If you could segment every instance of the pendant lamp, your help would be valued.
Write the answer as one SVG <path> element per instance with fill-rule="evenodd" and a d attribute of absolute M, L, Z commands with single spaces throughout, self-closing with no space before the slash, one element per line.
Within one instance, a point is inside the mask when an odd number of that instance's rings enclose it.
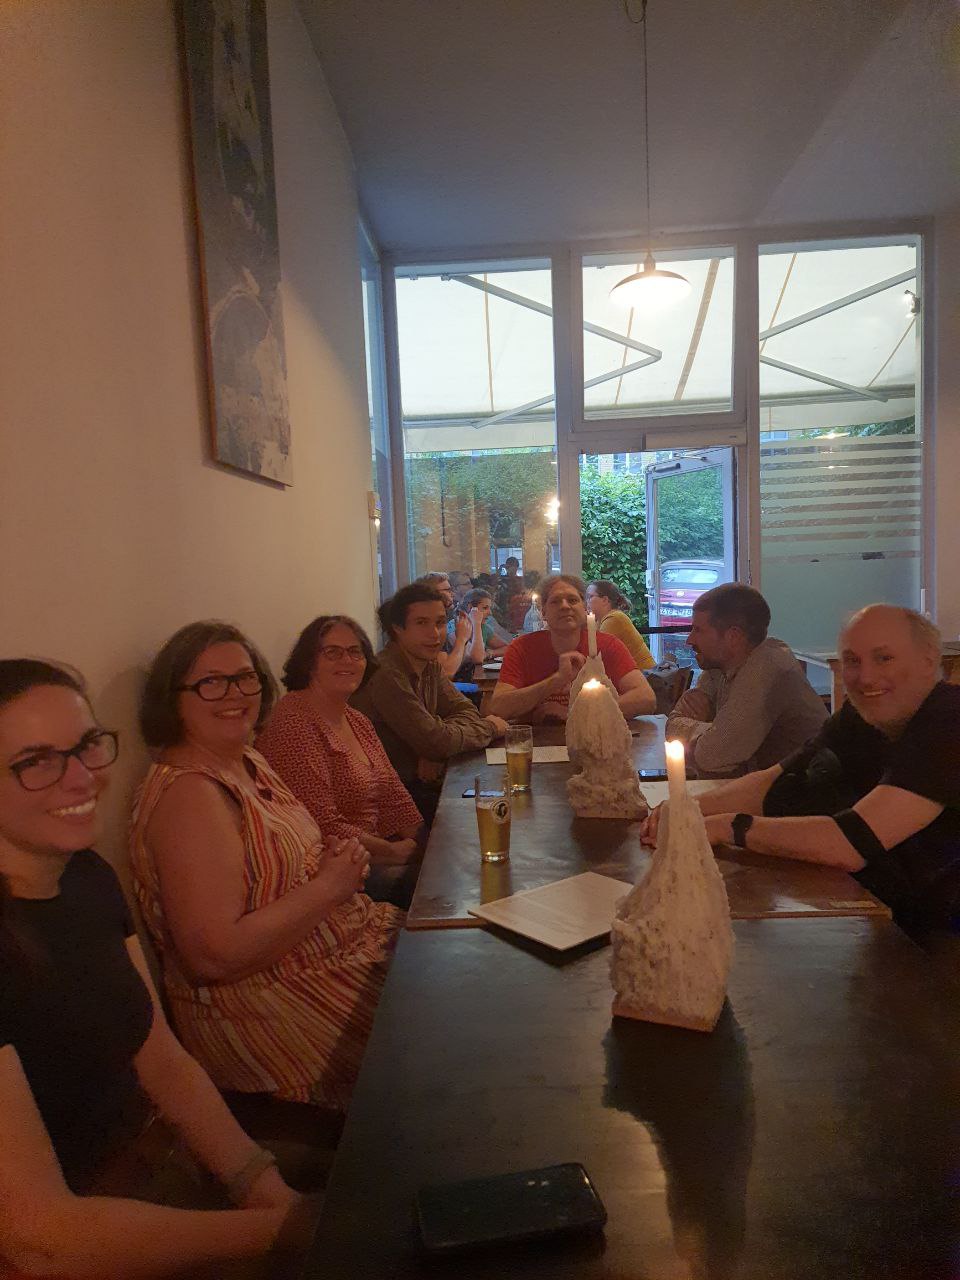
<path fill-rule="evenodd" d="M 646 241 L 648 246 L 642 270 L 626 277 L 613 286 L 610 296 L 614 302 L 640 310 L 653 310 L 680 300 L 690 291 L 690 284 L 684 276 L 657 267 L 651 248 L 649 115 L 648 100 L 647 31 L 647 0 L 642 0 L 640 23 L 642 30 L 642 62 L 644 157 L 646 209 Z"/>

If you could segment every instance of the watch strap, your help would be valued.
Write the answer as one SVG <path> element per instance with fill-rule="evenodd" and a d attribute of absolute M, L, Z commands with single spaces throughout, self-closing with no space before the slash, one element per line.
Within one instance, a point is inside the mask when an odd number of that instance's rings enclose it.
<path fill-rule="evenodd" d="M 746 848 L 746 840 L 748 832 L 753 823 L 755 815 L 744 813 L 737 813 L 734 817 L 731 824 L 732 830 L 733 844 L 740 848 Z"/>

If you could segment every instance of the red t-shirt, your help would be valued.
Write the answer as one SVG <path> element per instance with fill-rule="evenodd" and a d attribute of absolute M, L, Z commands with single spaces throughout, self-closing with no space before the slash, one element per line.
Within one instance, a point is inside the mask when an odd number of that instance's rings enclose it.
<path fill-rule="evenodd" d="M 526 688 L 548 678 L 559 669 L 559 656 L 554 649 L 549 631 L 545 630 L 519 636 L 505 650 L 499 680 L 516 688 Z M 630 672 L 638 669 L 626 646 L 614 636 L 597 632 L 598 653 L 602 656 L 607 675 L 621 693 L 621 680 Z M 587 630 L 583 627 L 577 651 L 586 656 L 588 652 Z M 568 693 L 554 694 L 547 702 L 551 704 L 567 705 Z"/>

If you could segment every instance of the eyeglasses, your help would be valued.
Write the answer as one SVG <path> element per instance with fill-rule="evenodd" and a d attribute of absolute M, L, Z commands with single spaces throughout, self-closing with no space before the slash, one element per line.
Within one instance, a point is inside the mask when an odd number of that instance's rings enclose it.
<path fill-rule="evenodd" d="M 86 769 L 94 771 L 107 767 L 116 760 L 118 753 L 118 736 L 116 732 L 104 730 L 94 730 L 86 735 L 71 749 L 46 748 L 13 763 L 8 767 L 23 788 L 29 791 L 38 791 L 53 786 L 63 778 L 70 758 L 75 756 Z"/>
<path fill-rule="evenodd" d="M 179 686 L 178 691 L 195 693 L 202 699 L 208 701 L 217 701 L 226 697 L 231 685 L 235 685 L 242 695 L 252 697 L 260 693 L 263 687 L 259 674 L 251 669 L 230 675 L 212 675 L 201 679 L 190 685 Z"/>
<path fill-rule="evenodd" d="M 331 662 L 339 661 L 346 657 L 352 661 L 358 662 L 366 660 L 363 649 L 357 645 L 347 647 L 336 645 L 328 645 L 319 648 L 319 655 L 325 660 Z"/>

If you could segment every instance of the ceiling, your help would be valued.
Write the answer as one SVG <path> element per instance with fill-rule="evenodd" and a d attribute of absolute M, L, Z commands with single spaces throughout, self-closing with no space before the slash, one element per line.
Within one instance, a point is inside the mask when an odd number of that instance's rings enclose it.
<path fill-rule="evenodd" d="M 642 231 L 640 27 L 629 23 L 622 0 L 298 0 L 356 161 L 361 201 L 380 245 L 396 252 L 492 245 L 520 245 L 627 235 Z M 649 27 L 652 218 L 655 229 L 672 230 L 934 214 L 960 208 L 960 29 L 954 0 L 649 0 Z M 625 0 L 636 18 L 641 0 Z"/>

